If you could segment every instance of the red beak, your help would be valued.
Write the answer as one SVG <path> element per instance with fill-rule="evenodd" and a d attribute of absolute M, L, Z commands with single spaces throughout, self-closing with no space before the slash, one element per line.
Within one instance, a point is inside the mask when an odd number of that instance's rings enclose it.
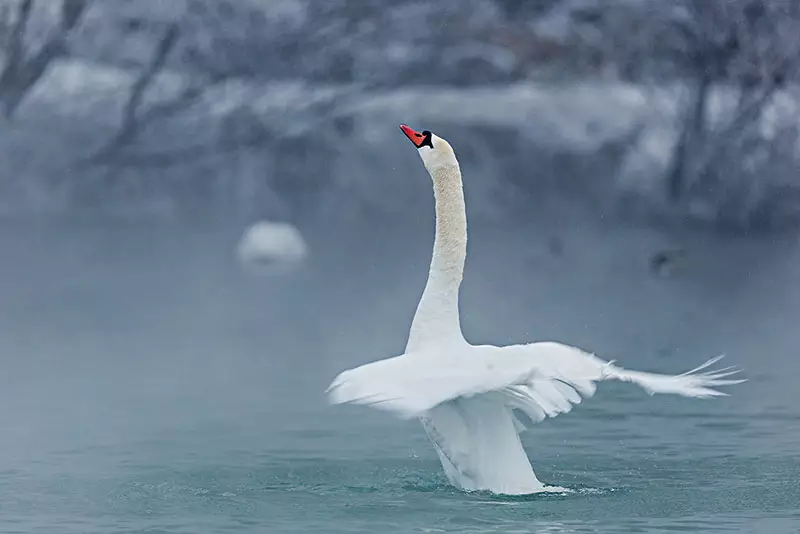
<path fill-rule="evenodd" d="M 413 144 L 419 149 L 425 140 L 425 136 L 409 127 L 401 123 L 400 128 Z"/>

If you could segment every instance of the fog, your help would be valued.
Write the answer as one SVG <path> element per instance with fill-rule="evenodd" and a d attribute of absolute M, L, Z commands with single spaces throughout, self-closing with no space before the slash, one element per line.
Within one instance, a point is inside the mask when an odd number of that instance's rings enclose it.
<path fill-rule="evenodd" d="M 473 343 L 507 344 L 550 339 L 572 344 L 634 369 L 680 374 L 717 355 L 743 369 L 746 382 L 725 390 L 732 396 L 706 401 L 655 396 L 604 383 L 593 400 L 522 435 L 541 480 L 602 490 L 573 501 L 531 501 L 514 512 L 579 522 L 599 514 L 616 527 L 618 517 L 653 518 L 751 514 L 750 532 L 796 506 L 800 416 L 797 387 L 800 303 L 799 83 L 800 11 L 794 2 L 739 0 L 721 3 L 585 0 L 424 2 L 257 0 L 0 0 L 0 512 L 21 531 L 108 532 L 115 528 L 205 531 L 209 526 L 253 528 L 282 513 L 283 530 L 307 532 L 338 524 L 345 532 L 436 528 L 451 514 L 460 533 L 473 512 L 493 526 L 509 509 L 475 512 L 469 499 L 444 488 L 435 454 L 418 423 L 355 406 L 329 406 L 323 392 L 338 372 L 402 352 L 428 272 L 435 218 L 430 178 L 397 125 L 430 130 L 452 143 L 463 171 L 469 226 L 468 258 L 461 293 L 463 334 Z M 302 235 L 308 254 L 264 272 L 241 263 L 240 238 L 257 221 L 279 222 Z M 390 518 L 396 500 L 409 505 L 393 525 L 375 527 L 369 505 Z M 348 507 L 368 493 L 365 516 L 348 516 Z M 311 524 L 297 518 L 302 507 L 319 506 Z M 684 489 L 706 485 L 705 501 Z"/>
<path fill-rule="evenodd" d="M 276 447 L 294 431 L 336 421 L 345 427 L 365 423 L 345 409 L 328 407 L 322 393 L 335 374 L 348 367 L 402 352 L 415 306 L 426 277 L 433 224 L 413 220 L 405 225 L 383 225 L 361 232 L 309 231 L 312 254 L 306 264 L 280 276 L 249 274 L 235 261 L 236 228 L 133 224 L 6 223 L 2 233 L 2 366 L 0 408 L 3 469 L 82 447 L 125 447 L 219 424 L 221 434 L 257 436 L 260 448 Z M 748 381 L 718 407 L 723 412 L 743 411 L 759 419 L 796 414 L 797 393 L 792 380 L 799 337 L 795 319 L 800 309 L 796 242 L 792 239 L 749 239 L 667 234 L 633 228 L 561 210 L 561 221 L 545 214 L 525 227 L 473 224 L 462 301 L 463 329 L 471 342 L 500 344 L 547 339 L 566 341 L 637 368 L 674 372 L 687 370 L 708 358 L 725 352 L 730 362 L 746 369 Z M 655 276 L 648 263 L 653 252 L 679 244 L 686 250 L 685 266 L 669 276 Z M 799 438 L 795 422 L 781 430 L 784 438 L 758 442 L 759 450 Z M 562 242 L 559 251 L 551 248 L 554 235 Z"/>

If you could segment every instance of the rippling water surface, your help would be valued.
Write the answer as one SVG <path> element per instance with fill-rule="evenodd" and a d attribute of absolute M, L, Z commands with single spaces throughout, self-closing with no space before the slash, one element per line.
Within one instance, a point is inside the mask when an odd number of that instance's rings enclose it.
<path fill-rule="evenodd" d="M 326 406 L 321 392 L 339 370 L 402 350 L 410 317 L 424 279 L 429 247 L 421 233 L 406 241 L 351 242 L 320 247 L 316 261 L 286 280 L 253 279 L 233 265 L 233 237 L 157 229 L 65 229 L 7 227 L 2 234 L 0 342 L 0 531 L 50 533 L 195 532 L 509 532 L 797 532 L 800 527 L 800 409 L 798 405 L 800 277 L 794 274 L 797 255 L 784 245 L 687 242 L 692 265 L 675 279 L 654 279 L 647 271 L 647 254 L 659 239 L 640 234 L 592 234 L 586 228 L 566 229 L 562 255 L 546 253 L 547 235 L 474 233 L 464 291 L 464 329 L 473 342 L 509 343 L 551 337 L 576 343 L 629 366 L 656 371 L 684 371 L 721 352 L 747 370 L 748 382 L 729 390 L 732 396 L 707 402 L 649 395 L 623 384 L 604 384 L 593 399 L 525 434 L 526 446 L 541 480 L 572 489 L 568 494 L 512 498 L 459 492 L 448 486 L 417 422 L 400 422 L 366 409 Z"/>

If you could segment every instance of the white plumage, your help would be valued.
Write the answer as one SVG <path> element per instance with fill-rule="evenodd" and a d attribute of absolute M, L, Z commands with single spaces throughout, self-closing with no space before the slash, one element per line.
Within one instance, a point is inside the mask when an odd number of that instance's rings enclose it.
<path fill-rule="evenodd" d="M 460 325 L 458 303 L 467 245 L 466 215 L 460 168 L 451 146 L 437 135 L 400 126 L 409 139 L 414 143 L 432 180 L 436 204 L 436 232 L 428 280 L 414 316 L 404 354 L 370 363 L 340 373 L 326 390 L 331 402 L 360 404 L 383 410 L 402 418 L 419 418 L 450 482 L 463 490 L 485 490 L 505 494 L 524 494 L 563 489 L 545 486 L 537 479 L 518 435 L 533 423 L 571 411 L 572 407 L 595 393 L 597 382 L 612 380 L 634 383 L 649 393 L 673 394 L 704 399 L 725 394 L 713 388 L 743 382 L 728 378 L 739 371 L 730 368 L 702 372 L 721 358 L 713 359 L 687 373 L 674 376 L 627 370 L 578 348 L 551 341 L 509 346 L 471 345 L 464 339 Z"/>
<path fill-rule="evenodd" d="M 333 403 L 356 403 L 387 411 L 403 419 L 418 417 L 440 404 L 457 399 L 487 395 L 512 408 L 520 410 L 533 422 L 569 412 L 573 405 L 594 395 L 598 381 L 615 380 L 634 383 L 649 393 L 667 393 L 697 398 L 721 396 L 726 394 L 711 388 L 742 382 L 726 378 L 739 371 L 729 369 L 699 373 L 722 357 L 715 358 L 690 372 L 675 376 L 626 370 L 577 348 L 554 342 L 541 342 L 501 347 L 487 345 L 475 346 L 467 344 L 458 349 L 453 347 L 407 354 L 370 363 L 342 373 L 332 382 L 327 391 Z"/>

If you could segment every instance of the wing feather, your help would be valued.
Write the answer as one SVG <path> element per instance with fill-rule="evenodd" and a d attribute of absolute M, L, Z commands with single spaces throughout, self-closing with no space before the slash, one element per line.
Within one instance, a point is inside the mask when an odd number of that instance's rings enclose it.
<path fill-rule="evenodd" d="M 726 378 L 734 372 L 698 372 L 717 360 L 707 363 L 688 373 L 672 376 L 625 370 L 580 349 L 554 342 L 542 342 L 502 347 L 487 345 L 475 346 L 467 345 L 445 351 L 414 352 L 374 362 L 343 372 L 332 382 L 327 391 L 330 401 L 335 404 L 350 403 L 361 404 L 388 411 L 402 418 L 418 417 L 437 405 L 454 399 L 485 395 L 521 412 L 534 423 L 570 411 L 574 405 L 593 395 L 598 381 L 617 380 L 634 383 L 651 393 L 669 393 L 692 397 L 706 397 L 723 395 L 710 387 L 740 383 Z M 525 426 L 517 419 L 518 428 Z"/>

